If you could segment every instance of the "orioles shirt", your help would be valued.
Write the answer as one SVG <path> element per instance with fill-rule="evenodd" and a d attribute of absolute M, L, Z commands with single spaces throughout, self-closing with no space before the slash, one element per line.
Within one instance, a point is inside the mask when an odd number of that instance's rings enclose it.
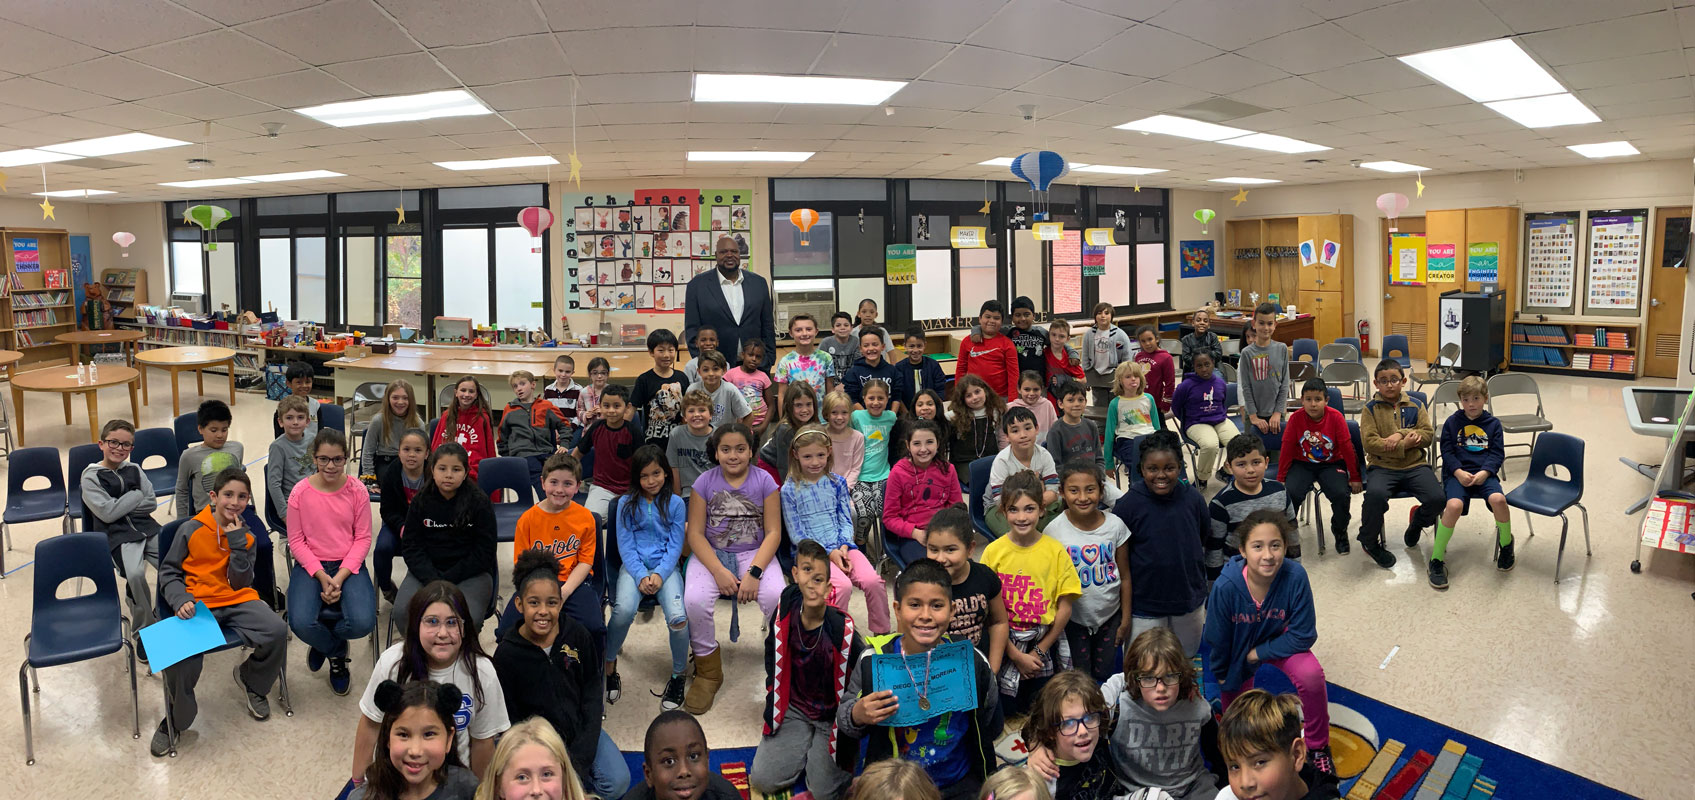
<path fill-rule="evenodd" d="M 564 582 L 578 564 L 588 565 L 592 572 L 596 551 L 596 526 L 593 513 L 581 505 L 573 502 L 558 512 L 548 512 L 539 504 L 529 509 L 521 516 L 516 525 L 513 555 L 514 561 L 525 551 L 532 548 L 542 550 L 555 558 L 560 564 L 559 579 Z"/>

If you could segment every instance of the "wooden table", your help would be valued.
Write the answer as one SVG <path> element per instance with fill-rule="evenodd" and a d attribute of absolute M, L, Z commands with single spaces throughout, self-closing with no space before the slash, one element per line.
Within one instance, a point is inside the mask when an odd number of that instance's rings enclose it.
<path fill-rule="evenodd" d="M 150 404 L 145 376 L 145 367 L 167 370 L 170 374 L 173 406 L 172 412 L 173 418 L 180 414 L 179 372 L 184 371 L 195 371 L 198 392 L 204 396 L 204 368 L 225 364 L 228 377 L 230 404 L 235 404 L 235 373 L 233 361 L 238 353 L 234 349 L 212 346 L 181 346 L 149 349 L 136 355 L 135 360 L 142 373 L 141 385 L 144 403 Z"/>
<path fill-rule="evenodd" d="M 75 366 L 58 366 L 13 375 L 11 379 L 11 394 L 16 417 L 18 447 L 25 446 L 25 411 L 23 397 L 24 391 L 59 392 L 62 397 L 66 425 L 72 424 L 71 407 L 71 395 L 82 394 L 86 397 L 91 442 L 97 442 L 102 421 L 98 412 L 97 393 L 99 389 L 128 383 L 132 421 L 138 418 L 137 386 L 139 375 L 136 369 L 116 364 L 101 366 L 98 370 L 98 381 L 79 384 Z"/>
<path fill-rule="evenodd" d="M 1297 338 L 1314 338 L 1314 318 L 1310 316 L 1302 316 L 1292 320 L 1279 317 L 1272 339 L 1281 342 L 1291 346 Z M 1210 330 L 1222 338 L 1245 338 L 1244 333 L 1251 325 L 1252 316 L 1248 315 L 1240 318 L 1225 318 L 1213 317 L 1210 323 Z"/>
<path fill-rule="evenodd" d="M 146 337 L 145 331 L 132 329 L 119 329 L 117 330 L 80 330 L 63 333 L 56 336 L 55 341 L 71 345 L 72 349 L 72 364 L 81 363 L 81 348 L 109 344 L 120 344 L 120 352 L 127 352 L 127 363 L 133 367 L 136 362 L 136 342 Z"/>

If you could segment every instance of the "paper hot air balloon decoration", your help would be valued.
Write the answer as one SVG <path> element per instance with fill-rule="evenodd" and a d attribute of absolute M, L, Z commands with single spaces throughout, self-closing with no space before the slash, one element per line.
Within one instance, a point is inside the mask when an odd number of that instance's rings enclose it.
<path fill-rule="evenodd" d="M 125 249 L 121 256 L 126 258 L 129 256 L 127 249 L 135 240 L 135 236 L 131 233 L 122 231 L 112 234 L 112 240 L 122 248 Z"/>
<path fill-rule="evenodd" d="M 794 209 L 790 214 L 790 220 L 801 233 L 800 246 L 810 246 L 807 236 L 809 229 L 819 221 L 819 213 L 809 208 Z"/>
<path fill-rule="evenodd" d="M 532 249 L 532 253 L 541 253 L 541 235 L 552 226 L 555 220 L 554 214 L 546 208 L 532 206 L 521 209 L 517 216 L 517 221 L 535 240 Z"/>
<path fill-rule="evenodd" d="M 1404 194 L 1391 192 L 1380 195 L 1376 200 L 1376 205 L 1385 215 L 1390 222 L 1390 232 L 1397 232 L 1396 221 L 1398 217 L 1408 206 L 1410 201 Z"/>
<path fill-rule="evenodd" d="M 1047 202 L 1049 189 L 1053 182 L 1069 173 L 1070 167 L 1066 159 L 1056 152 L 1043 150 L 1025 153 L 1013 159 L 1010 169 L 1013 175 L 1024 181 L 1029 185 L 1034 196 L 1036 209 L 1034 220 L 1048 220 Z"/>
<path fill-rule="evenodd" d="M 1203 208 L 1198 210 L 1193 213 L 1193 218 L 1203 225 L 1202 235 L 1207 235 L 1206 224 L 1217 215 L 1213 209 L 1207 209 Z"/>
<path fill-rule="evenodd" d="M 220 206 L 208 205 L 196 205 L 186 209 L 185 218 L 188 222 L 197 225 L 203 229 L 203 235 L 209 237 L 204 246 L 205 251 L 216 251 L 217 246 L 216 242 L 209 239 L 210 234 L 222 223 L 232 216 L 228 210 Z"/>

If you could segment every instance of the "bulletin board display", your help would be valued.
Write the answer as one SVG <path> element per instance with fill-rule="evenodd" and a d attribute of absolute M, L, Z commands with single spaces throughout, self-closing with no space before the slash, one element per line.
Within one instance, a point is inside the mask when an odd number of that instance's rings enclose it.
<path fill-rule="evenodd" d="M 1588 219 L 1588 247 L 1585 312 L 1625 314 L 1634 316 L 1640 304 L 1643 248 L 1646 231 L 1646 210 L 1615 212 L 1591 212 Z"/>
<path fill-rule="evenodd" d="M 687 282 L 715 266 L 715 246 L 718 236 L 729 235 L 737 241 L 744 263 L 750 258 L 752 235 L 752 190 L 675 188 L 604 194 L 566 194 L 565 203 L 573 212 L 565 233 L 566 265 L 566 300 L 568 309 L 652 313 L 683 312 Z"/>
<path fill-rule="evenodd" d="M 1566 214 L 1527 215 L 1525 292 L 1524 309 L 1567 313 L 1574 309 L 1580 220 L 1576 213 Z"/>

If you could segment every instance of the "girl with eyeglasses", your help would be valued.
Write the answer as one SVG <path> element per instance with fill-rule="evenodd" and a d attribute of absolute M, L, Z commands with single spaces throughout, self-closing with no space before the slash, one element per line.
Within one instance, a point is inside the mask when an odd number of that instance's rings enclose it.
<path fill-rule="evenodd" d="M 1107 800 L 1121 794 L 1102 741 L 1109 731 L 1105 724 L 1108 707 L 1101 690 L 1089 674 L 1069 669 L 1056 675 L 1039 692 L 1022 732 L 1025 742 L 1048 757 L 1044 763 L 1046 771 L 1035 771 L 1047 778 L 1047 790 L 1052 797 L 1070 800 Z"/>
<path fill-rule="evenodd" d="M 347 445 L 344 435 L 335 428 L 320 428 L 308 449 L 316 471 L 297 483 L 287 497 L 288 546 L 294 562 L 288 586 L 290 628 L 309 646 L 308 667 L 316 673 L 328 658 L 330 687 L 339 696 L 349 692 L 348 642 L 368 635 L 376 624 L 375 588 L 363 564 L 372 542 L 369 492 L 361 480 L 346 473 Z M 341 617 L 331 626 L 318 619 L 325 606 L 340 609 Z"/>

